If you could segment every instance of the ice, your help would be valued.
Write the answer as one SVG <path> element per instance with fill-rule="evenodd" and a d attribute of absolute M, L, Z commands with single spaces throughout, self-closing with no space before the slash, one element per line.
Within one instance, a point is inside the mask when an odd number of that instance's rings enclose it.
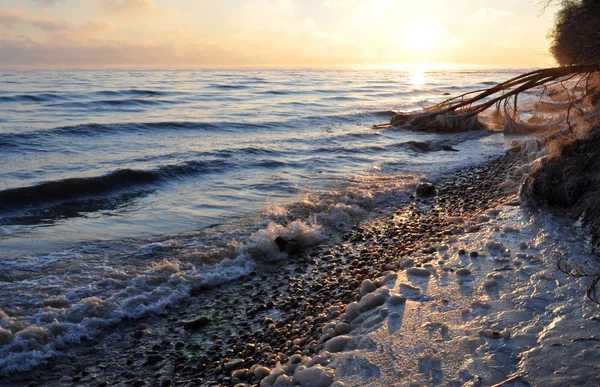
<path fill-rule="evenodd" d="M 482 257 L 474 263 L 469 257 L 454 255 L 446 259 L 444 267 L 453 268 L 457 275 L 468 275 L 469 281 L 447 281 L 447 275 L 420 277 L 407 278 L 408 271 L 397 271 L 397 280 L 390 287 L 386 304 L 380 288 L 364 295 L 359 302 L 348 305 L 342 318 L 353 330 L 326 342 L 327 358 L 318 374 L 329 370 L 335 377 L 334 381 L 345 386 L 436 385 L 493 385 L 513 378 L 523 385 L 561 386 L 565 385 L 596 386 L 600 380 L 600 351 L 598 334 L 599 308 L 584 295 L 589 280 L 584 277 L 570 277 L 557 268 L 555 259 L 540 260 L 537 256 L 554 257 L 560 254 L 568 256 L 574 264 L 598 271 L 600 267 L 597 261 L 591 260 L 585 235 L 572 234 L 570 222 L 537 212 L 530 213 L 518 206 L 506 206 L 497 209 L 479 231 L 444 241 L 451 250 L 481 251 L 486 247 L 493 251 L 518 250 L 523 238 L 535 242 L 535 254 L 518 253 L 524 263 L 535 263 L 535 269 L 515 265 L 511 259 L 503 256 Z M 512 232 L 503 232 L 507 228 L 519 230 L 518 237 Z M 469 259 L 469 269 L 461 267 L 464 259 Z"/>

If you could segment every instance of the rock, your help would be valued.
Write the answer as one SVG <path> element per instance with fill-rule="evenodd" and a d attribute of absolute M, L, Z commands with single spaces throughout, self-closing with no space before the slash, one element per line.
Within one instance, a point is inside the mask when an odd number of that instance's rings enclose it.
<path fill-rule="evenodd" d="M 413 266 L 415 262 L 414 261 L 412 258 L 403 258 L 401 262 L 401 268 L 405 269 Z"/>
<path fill-rule="evenodd" d="M 396 281 L 398 276 L 397 273 L 388 273 L 383 279 L 382 281 L 385 285 L 386 284 L 393 281 L 395 282 Z"/>
<path fill-rule="evenodd" d="M 340 352 L 344 350 L 346 346 L 351 340 L 352 338 L 349 336 L 338 336 L 328 340 L 325 344 L 324 349 L 329 352 L 332 353 Z"/>
<path fill-rule="evenodd" d="M 295 354 L 290 357 L 288 361 L 291 364 L 297 364 L 301 362 L 302 360 L 302 356 L 299 354 Z"/>
<path fill-rule="evenodd" d="M 430 271 L 423 268 L 414 267 L 406 270 L 407 275 L 409 275 L 421 277 L 428 277 L 432 274 Z"/>
<path fill-rule="evenodd" d="M 240 368 L 244 365 L 244 361 L 241 359 L 234 359 L 229 362 L 224 364 L 224 369 L 229 372 Z"/>
<path fill-rule="evenodd" d="M 498 251 L 505 251 L 506 249 L 506 248 L 501 242 L 497 241 L 491 241 L 487 243 L 486 246 L 489 250 Z"/>
<path fill-rule="evenodd" d="M 150 364 L 154 364 L 164 360 L 164 358 L 160 355 L 156 354 L 152 354 L 147 356 L 147 363 Z"/>
<path fill-rule="evenodd" d="M 390 305 L 394 306 L 404 304 L 406 301 L 406 297 L 399 295 L 393 295 L 388 299 L 387 303 Z"/>
<path fill-rule="evenodd" d="M 480 254 L 476 251 L 471 251 L 473 252 L 469 252 L 471 253 L 469 254 L 471 258 L 477 258 L 479 255 Z"/>
<path fill-rule="evenodd" d="M 336 324 L 335 329 L 335 333 L 339 335 L 344 335 L 350 332 L 352 329 L 350 325 L 350 324 L 341 322 L 343 323 L 340 323 Z"/>
<path fill-rule="evenodd" d="M 486 214 L 491 217 L 494 217 L 499 215 L 499 210 L 495 209 L 491 209 L 487 211 Z"/>
<path fill-rule="evenodd" d="M 436 189 L 434 185 L 433 184 L 428 182 L 424 182 L 417 185 L 416 189 L 416 193 L 417 197 L 427 197 L 435 195 L 436 191 Z"/>
<path fill-rule="evenodd" d="M 456 271 L 456 274 L 462 276 L 467 276 L 472 274 L 471 270 L 467 268 L 461 268 Z"/>
<path fill-rule="evenodd" d="M 484 288 L 488 289 L 493 288 L 498 286 L 498 282 L 493 278 L 489 279 L 487 279 L 484 283 Z"/>
<path fill-rule="evenodd" d="M 198 318 L 197 319 L 184 322 L 184 329 L 189 330 L 197 330 L 202 328 L 208 325 L 212 322 L 209 318 L 203 316 Z"/>
<path fill-rule="evenodd" d="M 327 367 L 327 369 L 320 365 L 316 365 L 310 368 L 298 369 L 294 375 L 294 382 L 298 383 L 303 386 L 320 387 L 330 387 L 334 380 L 334 370 Z"/>
<path fill-rule="evenodd" d="M 359 306 L 361 312 L 367 311 L 372 309 L 385 303 L 385 297 L 380 294 L 369 293 L 360 299 Z"/>
<path fill-rule="evenodd" d="M 273 240 L 275 241 L 273 241 L 278 248 L 280 252 L 285 252 L 289 254 L 293 254 L 298 253 L 301 249 L 300 245 L 295 241 L 293 240 L 288 240 L 280 236 L 278 236 L 278 237 Z"/>
<path fill-rule="evenodd" d="M 257 379 L 261 380 L 268 376 L 270 373 L 270 369 L 263 366 L 259 366 L 254 369 L 254 374 Z"/>
<path fill-rule="evenodd" d="M 360 311 L 360 307 L 358 303 L 356 302 L 351 302 L 346 308 L 346 310 L 343 316 L 344 320 L 351 322 L 359 315 Z"/>
<path fill-rule="evenodd" d="M 248 370 L 249 369 L 240 369 L 233 371 L 231 375 L 234 379 L 235 378 L 242 380 L 246 378 L 246 374 Z"/>
<path fill-rule="evenodd" d="M 284 374 L 281 374 L 275 381 L 275 386 L 291 386 L 293 382 L 293 378 Z"/>
<path fill-rule="evenodd" d="M 484 215 L 479 215 L 477 219 L 478 223 L 484 223 L 489 221 L 490 219 L 489 217 Z"/>
<path fill-rule="evenodd" d="M 517 145 L 510 148 L 505 151 L 505 154 L 509 155 L 510 154 L 516 154 L 521 152 L 521 145 Z"/>
<path fill-rule="evenodd" d="M 367 279 L 363 281 L 361 285 L 361 296 L 363 296 L 376 290 L 377 288 L 375 284 L 371 281 Z"/>

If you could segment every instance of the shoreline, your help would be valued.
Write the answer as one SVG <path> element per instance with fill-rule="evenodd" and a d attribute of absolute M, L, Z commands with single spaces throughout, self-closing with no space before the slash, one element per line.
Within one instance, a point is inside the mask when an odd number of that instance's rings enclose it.
<path fill-rule="evenodd" d="M 134 321 L 126 321 L 112 328 L 97 339 L 74 346 L 55 358 L 50 365 L 43 366 L 6 378 L 12 383 L 46 382 L 53 381 L 67 383 L 76 382 L 83 385 L 96 385 L 103 379 L 113 382 L 129 379 L 123 373 L 135 371 L 133 375 L 149 380 L 164 379 L 179 385 L 181 380 L 194 381 L 201 384 L 213 380 L 228 384 L 236 384 L 214 364 L 218 359 L 221 369 L 235 353 L 249 354 L 257 363 L 273 367 L 276 347 L 299 338 L 299 328 L 286 327 L 287 323 L 296 319 L 300 310 L 318 317 L 302 329 L 304 336 L 316 338 L 319 325 L 328 320 L 318 313 L 334 304 L 340 306 L 356 300 L 356 290 L 360 285 L 358 278 L 374 278 L 397 263 L 392 257 L 371 257 L 370 262 L 361 262 L 361 269 L 355 266 L 345 267 L 338 250 L 361 239 L 372 238 L 376 231 L 386 228 L 386 220 L 380 220 L 374 230 L 364 226 L 359 227 L 335 246 L 328 246 L 335 257 L 326 251 L 303 253 L 284 262 L 267 266 L 265 274 L 252 276 L 245 281 L 232 287 L 228 284 L 192 295 L 189 301 L 170 311 L 168 317 L 154 316 Z M 482 165 L 467 168 L 442 178 L 436 184 L 440 193 L 437 199 L 413 199 L 409 205 L 398 210 L 415 218 L 401 225 L 409 237 L 401 241 L 390 241 L 389 247 L 400 242 L 396 249 L 404 249 L 402 254 L 410 254 L 428 243 L 416 223 L 430 216 L 422 214 L 436 206 L 454 216 L 488 208 L 499 200 L 508 200 L 504 193 L 494 189 L 504 178 L 503 174 L 519 156 L 508 155 Z M 254 349 L 226 350 L 236 343 L 243 347 L 250 341 L 260 342 L 273 335 L 269 327 L 258 329 L 267 317 L 273 319 L 278 332 L 270 342 L 272 352 Z M 198 331 L 184 329 L 184 322 L 206 317 L 207 311 L 218 312 Z M 320 346 L 307 344 L 294 346 L 288 343 L 286 351 L 289 355 L 301 348 L 301 353 L 314 355 Z M 115 368 L 108 364 L 118 352 L 125 363 Z M 324 303 L 323 308 L 303 310 L 301 307 L 314 301 Z M 246 300 L 230 299 L 240 291 L 249 293 Z M 251 329 L 255 333 L 237 336 L 232 332 Z M 283 297 L 276 291 L 284 285 Z M 101 368 L 89 366 L 97 361 Z M 81 359 L 79 364 L 70 363 L 75 359 Z M 398 214 L 387 214 L 393 220 Z M 338 278 L 343 272 L 345 280 Z M 325 300 L 323 294 L 330 294 Z"/>
<path fill-rule="evenodd" d="M 504 222 L 525 214 L 550 213 L 545 209 L 526 210 L 520 204 L 515 187 L 505 184 L 512 170 L 529 162 L 527 148 L 510 149 L 502 156 L 481 164 L 461 169 L 435 181 L 436 196 L 412 197 L 406 204 L 386 211 L 356 227 L 338 242 L 293 255 L 287 260 L 266 265 L 243 280 L 209 289 L 198 289 L 183 303 L 159 315 L 119 323 L 94 340 L 87 340 L 66 350 L 49 364 L 7 377 L 0 385 L 123 385 L 200 386 L 288 385 L 299 380 L 325 386 L 389 385 L 391 374 L 400 385 L 458 384 L 492 385 L 516 376 L 513 386 L 527 386 L 526 372 L 536 378 L 536 383 L 554 385 L 547 375 L 548 367 L 536 367 L 541 355 L 556 356 L 553 350 L 569 348 L 553 337 L 550 345 L 534 345 L 541 331 L 518 335 L 518 317 L 509 328 L 500 317 L 509 310 L 495 309 L 503 293 L 520 284 L 525 286 L 530 276 L 536 278 L 535 286 L 554 281 L 562 286 L 582 287 L 582 279 L 556 279 L 557 265 L 542 257 L 532 238 L 526 248 L 518 241 L 513 241 L 512 251 L 501 251 L 511 241 L 484 240 L 495 232 L 514 239 L 521 231 Z M 452 368 L 461 366 L 460 356 L 480 352 L 478 373 L 470 370 L 460 379 L 444 379 Z M 429 351 L 411 352 L 421 344 L 414 341 L 424 333 L 436 339 L 432 344 L 450 342 L 458 349 L 445 355 Z M 402 370 L 388 368 L 395 358 L 369 358 L 365 354 L 379 353 L 388 342 L 388 350 L 412 343 L 406 351 L 413 357 L 395 354 L 404 361 Z M 358 316 L 349 316 L 347 305 L 360 301 L 365 295 L 375 299 L 374 304 L 358 312 Z M 548 300 L 537 306 L 534 295 L 524 294 L 525 308 L 535 308 L 534 316 L 542 316 Z M 575 368 L 564 377 L 580 372 L 579 386 L 595 378 Z M 390 335 L 365 344 L 363 339 L 388 330 Z M 424 311 L 436 317 L 426 323 L 413 317 Z M 568 293 L 586 306 L 584 290 Z M 596 341 L 578 342 L 578 350 L 590 350 Z M 453 317 L 447 322 L 437 321 L 449 311 Z M 542 262 L 548 267 L 538 276 L 535 271 Z M 505 273 L 519 273 L 526 267 L 525 275 L 513 278 Z M 445 290 L 437 283 L 442 280 L 453 286 Z M 577 319 L 577 323 L 596 323 L 589 312 L 587 322 Z M 397 324 L 411 326 L 411 331 L 403 331 Z M 391 339 L 398 331 L 403 339 Z M 496 317 L 499 322 L 493 323 L 488 315 Z M 458 326 L 463 336 L 454 333 Z M 503 372 L 489 371 L 501 367 Z M 529 356 L 535 360 L 521 361 Z"/>

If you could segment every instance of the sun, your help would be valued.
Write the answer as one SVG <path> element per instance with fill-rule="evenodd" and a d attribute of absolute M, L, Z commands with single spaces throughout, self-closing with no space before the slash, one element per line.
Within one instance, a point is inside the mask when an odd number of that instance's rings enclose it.
<path fill-rule="evenodd" d="M 402 42 L 405 47 L 415 51 L 426 51 L 432 48 L 432 47 L 440 38 L 448 33 L 448 30 L 443 26 L 425 22 L 419 22 L 407 25 L 402 31 Z"/>

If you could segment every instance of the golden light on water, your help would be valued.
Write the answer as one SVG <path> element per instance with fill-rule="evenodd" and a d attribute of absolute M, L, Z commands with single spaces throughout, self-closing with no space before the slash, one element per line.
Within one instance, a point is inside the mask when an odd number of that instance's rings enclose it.
<path fill-rule="evenodd" d="M 414 70 L 412 74 L 411 73 L 410 83 L 413 88 L 420 88 L 425 85 L 425 74 L 423 71 L 419 70 Z"/>

